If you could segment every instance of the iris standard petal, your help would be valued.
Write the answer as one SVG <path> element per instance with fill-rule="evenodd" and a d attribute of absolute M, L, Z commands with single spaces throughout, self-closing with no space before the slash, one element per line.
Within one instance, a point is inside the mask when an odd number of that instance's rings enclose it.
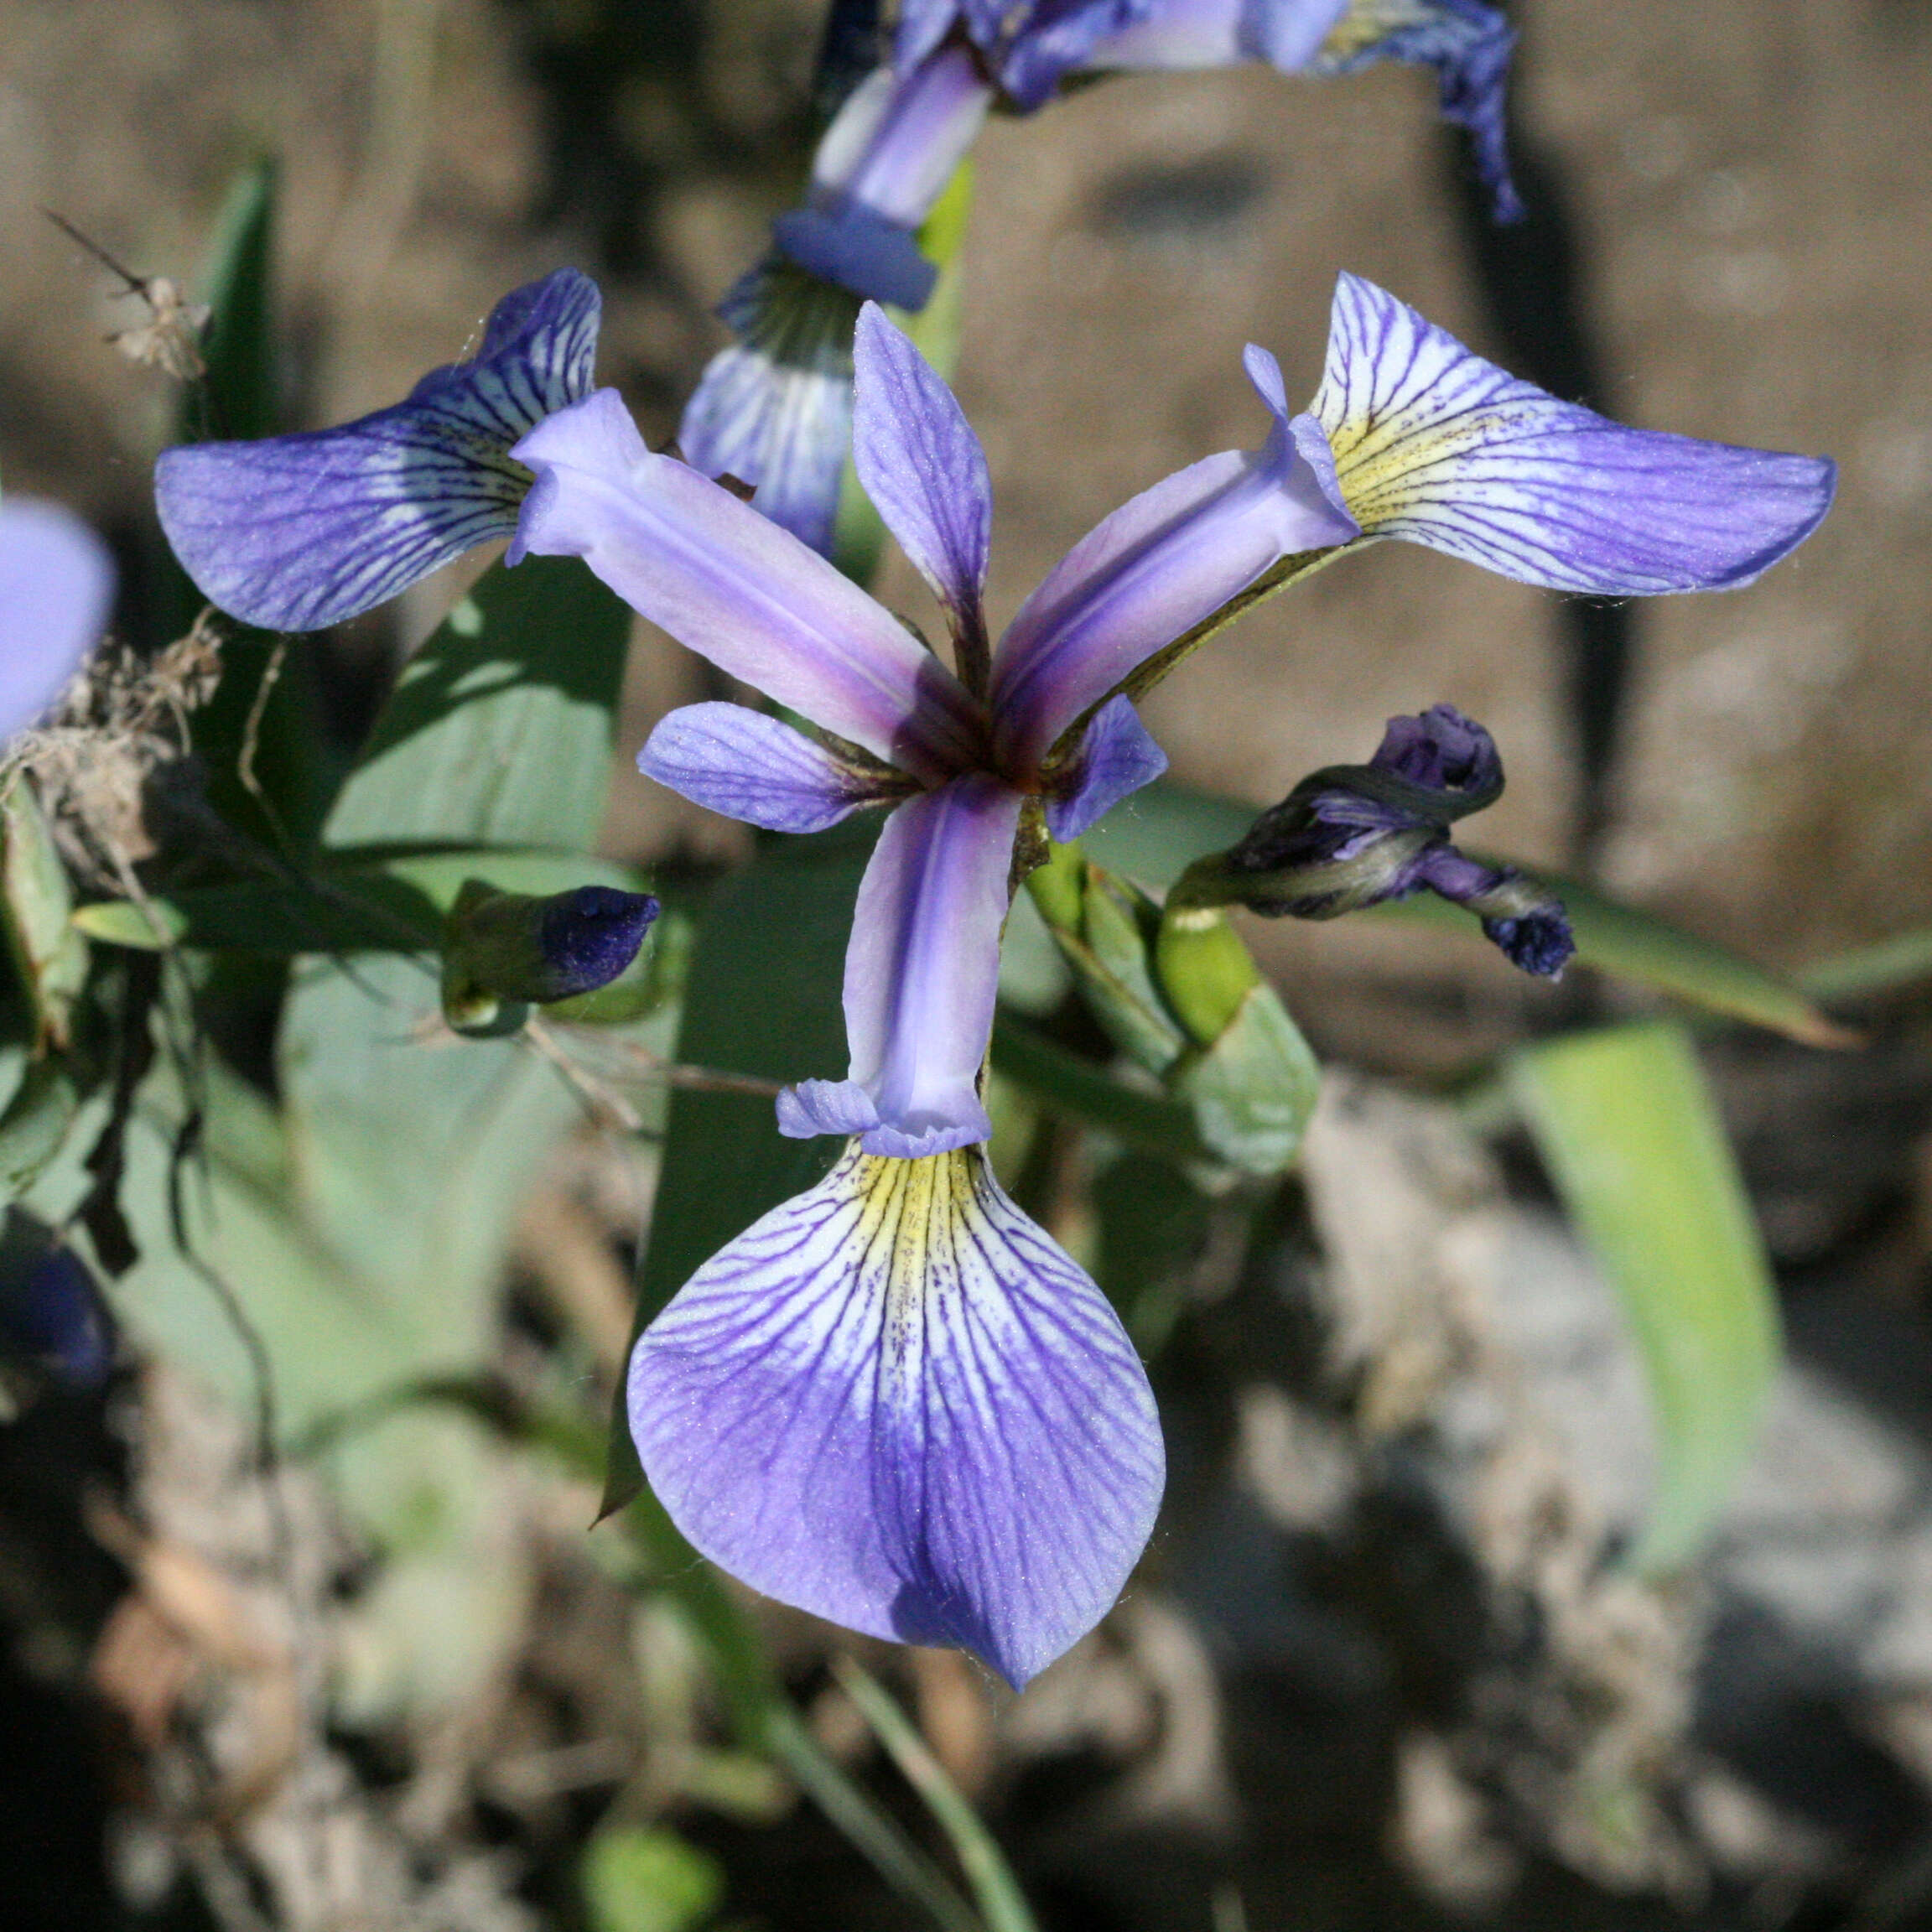
<path fill-rule="evenodd" d="M 946 34 L 960 10 L 958 0 L 900 0 L 894 34 L 893 62 L 901 70 L 909 70 L 932 53 Z"/>
<path fill-rule="evenodd" d="M 651 1487 L 697 1550 L 765 1594 L 876 1637 L 967 1648 L 1020 1688 L 1095 1624 L 1114 1602 L 1153 1528 L 1166 1473 L 1158 1417 L 1145 1373 L 1118 1318 L 1086 1274 L 1001 1192 L 978 1147 L 917 1161 L 884 1160 L 849 1150 L 823 1182 L 766 1216 L 703 1266 L 639 1339 L 626 1389 L 629 1422 Z"/>
<path fill-rule="evenodd" d="M 1118 802 L 1163 774 L 1168 766 L 1167 756 L 1140 722 L 1132 701 L 1124 695 L 1108 700 L 1090 721 L 1061 792 L 1047 798 L 1045 811 L 1047 829 L 1054 840 L 1064 844 L 1081 837 Z"/>
<path fill-rule="evenodd" d="M 432 371 L 402 403 L 330 430 L 246 442 L 211 442 L 173 448 L 158 460 L 155 483 L 159 519 L 177 557 L 203 595 L 231 615 L 269 629 L 315 631 L 373 608 L 470 547 L 511 533 L 530 477 L 509 455 L 510 447 L 545 416 L 579 400 L 590 387 L 600 303 L 595 284 L 575 269 L 564 269 L 506 297 L 493 313 L 476 359 Z"/>
<path fill-rule="evenodd" d="M 1509 174 L 1504 92 L 1517 36 L 1503 12 L 1478 0 L 1351 0 L 1310 66 L 1312 72 L 1342 76 L 1385 59 L 1431 67 L 1439 77 L 1439 111 L 1444 119 L 1469 132 L 1478 174 L 1493 197 L 1494 212 L 1498 221 L 1519 221 L 1524 211 Z"/>
<path fill-rule="evenodd" d="M 1285 416 L 1271 358 L 1250 361 L 1250 374 L 1275 421 L 1260 451 L 1222 453 L 1170 476 L 1114 512 L 1071 550 L 1023 605 L 996 649 L 993 685 L 997 747 L 1008 770 L 1034 771 L 1057 738 L 1142 662 L 1210 617 L 1282 558 L 1345 544 L 1358 534 L 1358 527 L 1334 499 L 1326 446 L 1311 421 Z"/>
<path fill-rule="evenodd" d="M 0 503 L 0 739 L 5 739 L 39 716 L 54 703 L 102 634 L 112 604 L 116 572 L 107 547 L 85 522 L 60 505 L 37 500 L 9 498 Z"/>
<path fill-rule="evenodd" d="M 1565 590 L 1624 595 L 1729 588 L 1748 583 L 1808 537 L 1827 512 L 1836 484 L 1831 462 L 1625 428 L 1509 376 L 1374 284 L 1343 274 L 1337 288 L 1324 381 L 1312 406 L 1332 448 L 1341 491 L 1366 535 L 1404 538 L 1466 558 L 1510 578 Z"/>
<path fill-rule="evenodd" d="M 940 780 L 970 759 L 979 740 L 979 709 L 948 671 L 880 606 L 797 538 L 683 462 L 649 453 L 616 392 L 606 389 L 543 422 L 514 452 L 536 475 L 512 553 L 576 554 L 636 610 L 690 648 L 821 726 L 926 779 Z"/>
<path fill-rule="evenodd" d="M 1085 63 L 1094 69 L 1182 70 L 1219 67 L 1251 60 L 1265 61 L 1285 72 L 1300 72 L 1312 60 L 1332 27 L 1347 10 L 1350 0 L 1166 0 L 1148 18 L 1095 44 Z"/>
<path fill-rule="evenodd" d="M 748 271 L 718 312 L 741 340 L 711 359 L 685 409 L 678 440 L 686 461 L 709 477 L 731 475 L 754 487 L 756 509 L 823 555 L 830 553 L 849 437 L 853 402 L 852 335 L 859 299 L 774 256 Z"/>
<path fill-rule="evenodd" d="M 915 234 L 979 132 L 994 95 L 969 48 L 951 45 L 908 68 L 887 66 L 874 71 L 849 96 L 818 144 L 805 206 L 782 214 L 772 225 L 775 241 L 799 267 L 857 294 L 914 310 L 924 307 L 937 278 L 937 268 L 918 249 Z"/>
<path fill-rule="evenodd" d="M 895 788 L 860 771 L 784 722 L 739 704 L 714 702 L 680 708 L 660 720 L 638 756 L 639 771 L 691 801 L 716 813 L 768 829 L 800 834 L 825 829 L 864 806 L 896 795 Z"/>
<path fill-rule="evenodd" d="M 868 304 L 860 315 L 854 346 L 856 389 L 853 453 L 858 477 L 892 534 L 948 612 L 955 635 L 983 657 L 985 646 L 981 595 L 988 566 L 992 511 L 989 477 L 982 447 L 952 392 L 908 337 L 889 321 L 877 304 Z"/>
<path fill-rule="evenodd" d="M 997 984 L 1000 932 L 1009 904 L 1009 876 L 1022 798 L 991 775 L 974 771 L 901 804 L 888 819 L 860 885 L 846 963 L 844 993 L 852 1080 L 872 1095 L 882 1125 L 865 1136 L 869 1152 L 930 1153 L 986 1139 L 991 1128 L 976 1085 L 990 1036 Z"/>

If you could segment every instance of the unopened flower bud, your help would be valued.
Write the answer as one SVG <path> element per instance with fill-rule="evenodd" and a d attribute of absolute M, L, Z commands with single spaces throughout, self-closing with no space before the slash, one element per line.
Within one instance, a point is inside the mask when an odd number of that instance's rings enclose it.
<path fill-rule="evenodd" d="M 444 1015 L 455 1031 L 485 1033 L 514 1030 L 528 1005 L 553 1003 L 594 991 L 616 979 L 631 963 L 660 908 L 656 897 L 599 886 L 584 886 L 548 897 L 504 893 L 474 879 L 465 882 L 445 922 L 443 979 Z"/>
<path fill-rule="evenodd" d="M 1390 719 L 1381 745 L 1368 765 L 1327 766 L 1301 781 L 1281 804 L 1264 813 L 1238 845 L 1192 865 L 1168 898 L 1170 910 L 1240 903 L 1265 916 L 1326 919 L 1427 888 L 1480 916 L 1485 932 L 1521 970 L 1555 979 L 1575 948 L 1565 910 L 1556 897 L 1513 869 L 1485 866 L 1456 849 L 1447 829 L 1457 820 L 1493 803 L 1504 789 L 1501 761 L 1488 731 L 1445 704 L 1419 714 Z"/>

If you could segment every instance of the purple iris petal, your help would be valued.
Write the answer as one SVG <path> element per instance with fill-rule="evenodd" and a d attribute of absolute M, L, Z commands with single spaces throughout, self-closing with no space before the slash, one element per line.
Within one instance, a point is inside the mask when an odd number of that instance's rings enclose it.
<path fill-rule="evenodd" d="M 1312 408 L 1332 444 L 1344 496 L 1366 535 L 1403 538 L 1469 559 L 1508 577 L 1565 590 L 1624 595 L 1729 588 L 1749 582 L 1809 536 L 1830 507 L 1836 471 L 1831 462 L 1625 428 L 1509 376 L 1375 285 L 1345 273 L 1337 285 L 1325 377 Z"/>
<path fill-rule="evenodd" d="M 680 708 L 658 722 L 637 760 L 640 771 L 688 800 L 728 817 L 772 830 L 801 834 L 823 830 L 890 792 L 819 745 L 776 719 L 732 703 L 714 702 Z"/>
<path fill-rule="evenodd" d="M 1142 725 L 1132 702 L 1123 694 L 1104 704 L 1088 724 L 1065 789 L 1047 799 L 1045 813 L 1048 831 L 1054 840 L 1064 844 L 1080 838 L 1116 803 L 1161 776 L 1168 768 L 1167 756 Z"/>
<path fill-rule="evenodd" d="M 906 68 L 880 68 L 854 90 L 816 150 L 807 205 L 779 216 L 772 229 L 780 248 L 799 266 L 855 293 L 914 310 L 925 306 L 937 271 L 917 247 L 915 234 L 979 132 L 993 96 L 969 49 L 954 45 Z"/>
<path fill-rule="evenodd" d="M 741 340 L 711 359 L 684 411 L 678 441 L 687 462 L 709 477 L 730 475 L 754 486 L 757 510 L 823 555 L 831 549 L 850 429 L 853 395 L 851 342 L 858 299 L 775 256 L 747 271 L 718 312 Z"/>
<path fill-rule="evenodd" d="M 857 379 L 853 452 L 859 480 L 906 555 L 947 608 L 957 636 L 968 632 L 984 651 L 984 631 L 980 600 L 988 565 L 992 510 L 989 478 L 981 445 L 952 393 L 908 337 L 891 324 L 875 304 L 868 304 L 860 315 L 854 350 Z"/>
<path fill-rule="evenodd" d="M 1086 61 L 1093 68 L 1175 70 L 1222 67 L 1251 60 L 1265 61 L 1284 72 L 1300 72 L 1313 60 L 1325 37 L 1349 6 L 1349 0 L 1165 0 L 1149 17 L 1096 44 Z"/>
<path fill-rule="evenodd" d="M 106 547 L 90 527 L 60 505 L 12 497 L 0 503 L 0 739 L 5 739 L 38 718 L 52 704 L 101 636 L 112 602 L 116 572 Z"/>
<path fill-rule="evenodd" d="M 873 1130 L 880 1125 L 877 1108 L 870 1093 L 853 1082 L 808 1079 L 782 1090 L 776 1102 L 780 1134 L 790 1138 L 808 1139 L 827 1134 L 850 1137 Z"/>
<path fill-rule="evenodd" d="M 849 1150 L 823 1182 L 771 1213 L 703 1266 L 641 1337 L 628 1375 L 628 1419 L 647 1478 L 678 1527 L 699 1551 L 765 1593 L 871 1635 L 968 1648 L 1020 1688 L 1089 1629 L 1113 1604 L 1152 1530 L 1165 1476 L 1158 1417 L 1144 1371 L 1116 1316 L 1083 1272 L 1001 1192 L 978 1148 L 927 1160 L 889 1161 Z"/>
<path fill-rule="evenodd" d="M 1171 475 L 1112 513 L 1069 552 L 1021 607 L 996 653 L 993 689 L 998 746 L 1010 769 L 1034 770 L 1059 735 L 1143 662 L 1218 610 L 1273 564 L 1287 555 L 1336 547 L 1358 536 L 1358 526 L 1336 501 L 1325 442 L 1311 419 L 1287 418 L 1271 357 L 1250 358 L 1249 373 L 1275 420 L 1267 443 L 1258 452 L 1223 452 Z"/>
<path fill-rule="evenodd" d="M 510 533 L 530 479 L 509 454 L 511 446 L 547 415 L 579 400 L 590 387 L 600 310 L 598 289 L 584 274 L 565 268 L 506 297 L 493 313 L 476 359 L 431 372 L 404 402 L 330 430 L 246 442 L 205 443 L 169 449 L 157 462 L 155 490 L 161 522 L 177 557 L 205 596 L 236 616 L 270 629 L 314 631 L 373 608 L 470 547 Z"/>
<path fill-rule="evenodd" d="M 1158 12 L 1162 0 L 1031 0 L 1016 31 L 1005 33 L 995 56 L 1002 87 L 1013 103 L 1024 112 L 1039 108 L 1052 96 L 1066 75 L 1086 65 L 1094 48 Z M 965 0 L 975 39 L 993 50 L 1005 20 L 1020 11 L 997 0 Z"/>
<path fill-rule="evenodd" d="M 1007 911 L 1009 876 L 1022 798 L 993 776 L 974 771 L 906 802 L 889 818 L 860 886 L 846 963 L 844 1000 L 851 1061 L 849 1078 L 872 1095 L 881 1124 L 865 1138 L 869 1153 L 929 1154 L 987 1139 L 991 1126 L 976 1087 L 991 1027 L 997 984 L 1000 931 Z"/>
<path fill-rule="evenodd" d="M 616 392 L 606 389 L 544 421 L 512 453 L 537 473 L 511 553 L 578 554 L 635 609 L 692 649 L 823 727 L 932 782 L 972 761 L 982 734 L 979 709 L 947 669 L 881 607 L 800 541 L 686 464 L 648 451 Z"/>
<path fill-rule="evenodd" d="M 925 59 L 939 45 L 960 11 L 959 0 L 901 0 L 894 33 L 893 64 L 902 71 L 909 70 Z"/>
<path fill-rule="evenodd" d="M 1507 152 L 1504 91 L 1517 36 L 1502 12 L 1478 0 L 1353 0 L 1333 42 L 1313 65 L 1314 72 L 1340 76 L 1380 60 L 1390 60 L 1432 67 L 1439 78 L 1439 110 L 1445 120 L 1469 132 L 1479 177 L 1493 194 L 1496 218 L 1507 222 L 1521 219 L 1524 210 L 1510 177 Z"/>

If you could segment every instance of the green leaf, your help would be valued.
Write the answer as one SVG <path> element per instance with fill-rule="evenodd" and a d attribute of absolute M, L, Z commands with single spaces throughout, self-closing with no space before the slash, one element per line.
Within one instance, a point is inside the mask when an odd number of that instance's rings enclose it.
<path fill-rule="evenodd" d="M 1583 1032 L 1520 1052 L 1511 1061 L 1510 1081 L 1550 1175 L 1620 1300 L 1645 1367 L 1658 1437 L 1659 1471 L 1656 1496 L 1634 1562 L 1653 1573 L 1680 1565 L 1696 1551 L 1757 1436 L 1780 1355 L 1779 1316 L 1768 1263 L 1728 1142 L 1689 1034 L 1680 1024 L 1658 1022 Z"/>
<path fill-rule="evenodd" d="M 67 1043 L 73 1007 L 87 975 L 88 955 L 86 940 L 70 924 L 71 898 L 68 880 L 31 782 L 18 774 L 0 798 L 0 893 L 10 951 L 33 1009 L 38 1043 L 63 1046 Z"/>
<path fill-rule="evenodd" d="M 1284 1171 L 1296 1156 L 1318 1095 L 1319 1068 L 1310 1047 L 1270 987 L 1260 983 L 1250 989 L 1235 1016 L 1212 1046 L 1198 1051 L 1176 1068 L 1170 1082 L 1173 1092 L 1192 1107 L 1201 1139 L 1216 1157 L 1248 1173 L 1265 1177 Z"/>
<path fill-rule="evenodd" d="M 319 865 L 305 880 L 263 880 L 187 890 L 143 907 L 124 900 L 99 902 L 75 911 L 72 922 L 90 937 L 148 951 L 168 943 L 214 949 L 240 948 L 275 954 L 362 951 L 413 953 L 435 949 L 443 918 L 465 880 L 475 877 L 505 891 L 545 895 L 591 883 L 638 891 L 640 877 L 626 868 L 574 851 L 486 846 L 381 858 L 352 851 Z"/>
<path fill-rule="evenodd" d="M 1898 935 L 1810 965 L 1797 976 L 1804 992 L 1818 1000 L 1831 1004 L 1870 996 L 1932 979 L 1932 929 L 1922 929 Z"/>
<path fill-rule="evenodd" d="M 496 563 L 406 665 L 329 818 L 325 840 L 334 848 L 454 842 L 589 850 L 600 828 L 609 789 L 616 706 L 626 654 L 631 616 L 626 607 L 574 558 L 530 558 L 513 570 Z"/>
<path fill-rule="evenodd" d="M 202 339 L 206 372 L 205 397 L 188 395 L 177 439 L 253 439 L 276 434 L 281 427 L 272 277 L 278 170 L 272 157 L 260 156 L 246 164 L 232 182 L 218 221 L 201 295 L 212 313 Z"/>
<path fill-rule="evenodd" d="M 681 1063 L 787 1083 L 808 1078 L 842 1078 L 847 1062 L 842 1001 L 844 959 L 859 882 L 878 828 L 862 822 L 764 846 L 753 865 L 724 881 L 701 920 L 692 956 L 677 1052 Z M 661 1173 L 641 1269 L 636 1331 L 639 1332 L 701 1264 L 768 1210 L 816 1182 L 827 1169 L 832 1143 L 780 1137 L 770 1097 L 678 1089 L 671 1098 Z M 619 1394 L 611 1435 L 606 1511 L 636 1494 L 642 1482 Z"/>
<path fill-rule="evenodd" d="M 594 1834 L 584 1853 L 581 1883 L 589 1932 L 689 1932 L 713 1914 L 724 1895 L 724 1873 L 717 1861 L 667 1830 L 607 1822 Z"/>
<path fill-rule="evenodd" d="M 326 808 L 333 780 L 317 703 L 314 668 L 304 640 L 278 641 L 257 630 L 230 626 L 222 646 L 221 681 L 211 699 L 190 721 L 192 743 L 208 774 L 209 802 L 226 822 L 267 849 L 307 850 Z M 274 161 L 261 156 L 245 165 L 232 183 L 220 216 L 200 292 L 211 313 L 202 341 L 207 375 L 183 392 L 174 440 L 267 437 L 283 428 L 273 273 L 278 183 Z M 169 641 L 187 633 L 205 601 L 171 556 L 157 574 L 157 641 Z M 257 790 L 242 779 L 245 756 Z"/>
<path fill-rule="evenodd" d="M 850 1656 L 835 1653 L 831 1664 L 835 1677 L 946 1836 L 972 1890 L 986 1932 L 1036 1932 L 1036 1920 L 999 1845 L 917 1731 L 886 1689 Z"/>
<path fill-rule="evenodd" d="M 1099 1227 L 1096 1280 L 1119 1312 L 1138 1350 L 1149 1359 L 1160 1352 L 1185 1305 L 1188 1270 L 1208 1238 L 1209 1201 L 1174 1164 L 1145 1153 L 1130 1150 L 1104 1168 L 1092 1186 L 1092 1204 Z"/>
<path fill-rule="evenodd" d="M 1114 1136 L 1124 1145 L 1179 1161 L 1201 1161 L 1209 1157 L 1190 1108 L 1163 1095 L 1130 1087 L 1091 1062 L 1073 1054 L 1013 1015 L 1001 1012 L 996 1018 L 991 1049 L 994 1070 L 1017 1087 L 1069 1118 Z"/>
<path fill-rule="evenodd" d="M 81 1095 L 77 1078 L 65 1060 L 55 1055 L 29 1061 L 0 1114 L 0 1187 L 8 1199 L 32 1185 L 60 1152 L 79 1109 Z M 18 1064 L 23 1056 L 14 1048 L 6 1055 Z"/>
<path fill-rule="evenodd" d="M 1574 928 L 1578 963 L 1655 989 L 1712 1012 L 1765 1027 L 1809 1046 L 1845 1046 L 1854 1038 L 1829 1019 L 1800 987 L 1721 946 L 1558 873 L 1524 868 L 1562 898 Z M 1254 808 L 1175 786 L 1156 785 L 1135 796 L 1086 835 L 1083 844 L 1095 860 L 1158 891 L 1166 891 L 1193 860 L 1239 841 L 1256 817 Z M 1426 891 L 1359 916 L 1410 920 L 1480 940 L 1480 926 L 1472 914 Z M 1502 863 L 1489 855 L 1471 853 L 1488 864 Z"/>

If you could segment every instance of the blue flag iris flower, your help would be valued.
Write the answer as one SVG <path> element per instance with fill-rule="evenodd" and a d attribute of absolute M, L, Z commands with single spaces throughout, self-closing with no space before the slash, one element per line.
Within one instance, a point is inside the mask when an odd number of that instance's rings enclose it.
<path fill-rule="evenodd" d="M 844 1081 L 802 1083 L 779 1099 L 782 1130 L 852 1137 L 826 1180 L 769 1214 L 703 1266 L 639 1340 L 629 1376 L 629 1420 L 647 1477 L 680 1528 L 706 1555 L 779 1599 L 877 1636 L 965 1646 L 1020 1685 L 1105 1614 L 1150 1533 L 1164 1477 L 1159 1424 L 1140 1364 L 1098 1289 L 1000 1189 L 986 1164 L 981 1083 L 1016 851 L 1030 821 L 1067 840 L 1164 768 L 1131 696 L 1242 597 L 1385 537 L 1420 543 L 1529 582 L 1615 595 L 1720 588 L 1748 581 L 1815 528 L 1832 495 L 1831 464 L 1623 428 L 1511 378 L 1373 284 L 1344 277 L 1337 292 L 1325 377 L 1310 411 L 1291 415 L 1274 357 L 1250 348 L 1246 366 L 1270 421 L 1259 448 L 1213 455 L 1156 484 L 1105 518 L 1051 571 L 995 641 L 983 605 L 992 512 L 984 453 L 949 391 L 876 304 L 857 318 L 853 451 L 860 480 L 947 614 L 951 665 L 801 540 L 682 460 L 650 452 L 611 390 L 550 415 L 512 452 L 537 478 L 520 517 L 518 551 L 578 555 L 647 618 L 817 728 L 817 736 L 749 708 L 711 702 L 672 712 L 640 756 L 644 771 L 699 804 L 772 830 L 811 832 L 869 805 L 891 808 L 859 893 L 843 991 L 851 1065 Z M 1386 754 L 1418 782 L 1470 782 L 1482 750 L 1443 719 Z"/>

